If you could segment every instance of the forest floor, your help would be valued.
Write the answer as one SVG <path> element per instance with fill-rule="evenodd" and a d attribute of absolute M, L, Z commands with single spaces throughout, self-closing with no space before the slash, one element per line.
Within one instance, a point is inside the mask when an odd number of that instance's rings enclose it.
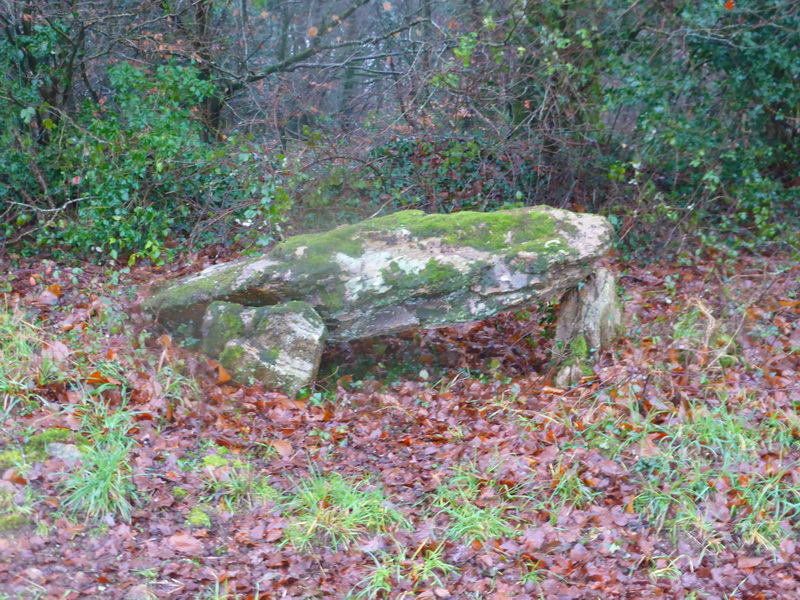
<path fill-rule="evenodd" d="M 551 309 L 521 311 L 462 326 L 333 346 L 327 351 L 321 383 L 296 399 L 234 382 L 212 361 L 178 346 L 138 309 L 150 283 L 184 274 L 212 260 L 206 252 L 171 268 L 106 269 L 92 265 L 67 266 L 43 259 L 17 260 L 0 299 L 0 598 L 71 599 L 469 598 L 482 599 L 795 599 L 800 597 L 800 413 L 800 266 L 782 256 L 677 258 L 648 265 L 611 258 L 625 303 L 626 334 L 598 362 L 596 373 L 571 390 L 554 389 L 547 380 L 547 359 L 552 336 Z"/>

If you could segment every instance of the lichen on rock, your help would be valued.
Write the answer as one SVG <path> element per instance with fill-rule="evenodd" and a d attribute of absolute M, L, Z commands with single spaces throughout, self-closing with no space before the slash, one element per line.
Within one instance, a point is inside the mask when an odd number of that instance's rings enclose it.
<path fill-rule="evenodd" d="M 325 325 L 321 318 L 308 303 L 295 301 L 273 306 L 251 308 L 232 303 L 215 302 L 209 306 L 203 324 L 204 339 L 203 346 L 206 353 L 219 359 L 220 364 L 242 382 L 251 379 L 260 381 L 272 388 L 279 389 L 291 394 L 312 381 L 319 366 L 325 337 Z"/>

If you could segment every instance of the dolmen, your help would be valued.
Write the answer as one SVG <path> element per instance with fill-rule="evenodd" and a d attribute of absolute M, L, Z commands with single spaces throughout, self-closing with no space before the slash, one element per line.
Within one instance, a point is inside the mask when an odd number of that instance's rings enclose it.
<path fill-rule="evenodd" d="M 175 333 L 200 340 L 202 350 L 217 361 L 239 381 L 258 380 L 270 388 L 292 394 L 315 380 L 325 341 L 346 341 L 424 328 L 434 328 L 484 319 L 501 313 L 561 297 L 554 350 L 557 372 L 554 382 L 563 388 L 592 373 L 591 358 L 609 346 L 619 331 L 621 316 L 614 275 L 597 264 L 612 246 L 613 227 L 602 215 L 579 214 L 546 206 L 537 206 L 486 213 L 429 214 L 411 209 L 318 233 L 293 236 L 265 253 L 210 267 L 196 274 L 161 285 L 144 303 L 142 308 Z"/>

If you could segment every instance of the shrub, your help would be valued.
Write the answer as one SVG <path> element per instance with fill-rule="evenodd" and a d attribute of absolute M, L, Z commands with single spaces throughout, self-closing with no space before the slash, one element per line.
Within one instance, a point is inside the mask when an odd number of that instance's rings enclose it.
<path fill-rule="evenodd" d="M 11 175 L 0 189 L 0 204 L 6 216 L 5 236 L 19 235 L 22 227 L 38 226 L 30 232 L 39 245 L 59 243 L 78 253 L 98 253 L 115 259 L 121 255 L 164 261 L 166 252 L 180 240 L 197 239 L 209 222 L 223 227 L 237 219 L 255 224 L 256 237 L 263 243 L 268 242 L 271 227 L 279 222 L 288 204 L 287 197 L 269 174 L 264 159 L 250 141 L 233 136 L 221 142 L 209 141 L 198 114 L 202 102 L 216 92 L 196 68 L 169 64 L 146 70 L 124 62 L 108 70 L 112 94 L 108 100 L 87 101 L 74 120 L 44 123 L 50 130 L 49 141 L 38 155 L 33 153 L 36 140 L 17 131 L 16 142 L 0 155 L 0 161 L 11 166 Z M 45 181 L 47 193 L 31 196 L 23 192 L 37 176 Z"/>
<path fill-rule="evenodd" d="M 620 158 L 627 155 L 626 168 L 617 171 L 620 180 L 637 191 L 639 213 L 658 213 L 669 222 L 681 222 L 708 238 L 710 226 L 729 243 L 740 244 L 743 238 L 767 240 L 778 238 L 791 222 L 788 213 L 796 207 L 796 192 L 788 177 L 800 155 L 797 106 L 800 102 L 800 70 L 796 58 L 800 35 L 800 9 L 790 2 L 743 0 L 727 11 L 720 3 L 688 3 L 666 21 L 667 31 L 639 31 L 631 43 L 631 60 L 615 62 L 614 78 L 618 83 L 605 91 L 610 111 L 635 114 L 634 130 L 614 132 Z M 652 57 L 647 63 L 637 58 L 642 56 Z"/>
<path fill-rule="evenodd" d="M 513 160 L 509 154 L 499 152 L 491 140 L 479 137 L 416 137 L 403 139 L 396 138 L 373 149 L 370 157 L 376 170 L 380 176 L 382 188 L 401 207 L 412 206 L 434 212 L 452 212 L 460 210 L 496 210 L 505 204 L 516 201 L 521 177 L 532 168 L 523 160 Z"/>

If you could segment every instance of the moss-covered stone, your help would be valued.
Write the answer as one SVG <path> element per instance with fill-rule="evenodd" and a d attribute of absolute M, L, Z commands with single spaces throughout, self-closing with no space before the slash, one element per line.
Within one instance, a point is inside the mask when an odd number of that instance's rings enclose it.
<path fill-rule="evenodd" d="M 229 343 L 219 356 L 219 361 L 223 366 L 225 368 L 229 370 L 243 358 L 245 354 L 245 348 Z"/>
<path fill-rule="evenodd" d="M 556 347 L 561 351 L 566 345 L 566 351 L 554 357 L 558 370 L 554 380 L 560 388 L 578 383 L 582 377 L 595 375 L 590 362 L 611 345 L 621 327 L 622 313 L 617 300 L 616 282 L 612 273 L 605 269 L 600 268 L 584 281 L 583 285 L 575 287 L 564 294 L 561 299 L 556 330 Z"/>
<path fill-rule="evenodd" d="M 237 292 L 247 286 L 247 280 L 241 280 L 242 273 L 251 265 L 260 261 L 264 257 L 254 257 L 213 267 L 209 270 L 174 282 L 170 282 L 158 288 L 152 296 L 143 302 L 142 307 L 144 311 L 156 314 L 173 326 L 183 325 L 184 335 L 188 337 L 199 337 L 202 318 L 209 304 L 214 301 L 222 301 L 234 297 L 238 300 Z"/>
<path fill-rule="evenodd" d="M 195 506 L 190 511 L 187 517 L 187 522 L 194 527 L 211 528 L 211 519 L 209 514 L 205 512 L 202 508 Z"/>
<path fill-rule="evenodd" d="M 0 453 L 0 471 L 10 468 L 13 468 L 24 463 L 24 457 L 21 451 L 17 450 L 5 450 Z"/>
<path fill-rule="evenodd" d="M 226 302 L 215 302 L 210 305 L 204 318 L 203 330 L 204 336 L 203 351 L 213 357 L 220 356 L 220 362 L 227 368 L 226 362 L 232 364 L 241 358 L 240 352 L 245 351 L 234 343 L 225 354 L 224 349 L 229 342 L 250 338 L 267 328 L 277 317 L 288 315 L 297 315 L 309 321 L 320 320 L 319 314 L 306 302 L 292 301 L 274 306 L 256 307 L 247 307 L 239 304 Z M 267 362 L 275 362 L 279 356 L 276 352 Z M 225 360 L 221 356 L 224 352 Z"/>
<path fill-rule="evenodd" d="M 292 394 L 310 382 L 318 367 L 326 332 L 324 321 L 309 303 L 294 301 L 283 304 L 244 310 L 245 330 L 242 337 L 229 340 L 219 356 L 220 363 L 239 381 L 258 380 L 272 387 Z"/>
<path fill-rule="evenodd" d="M 488 213 L 463 212 L 446 215 L 404 211 L 326 232 L 290 238 L 260 258 L 212 268 L 185 281 L 189 289 L 183 299 L 155 300 L 150 305 L 187 313 L 210 304 L 208 314 L 220 309 L 213 300 L 239 304 L 228 321 L 221 317 L 206 337 L 204 348 L 230 371 L 238 370 L 236 377 L 272 377 L 278 372 L 271 367 L 280 366 L 285 374 L 295 369 L 290 365 L 292 351 L 263 334 L 277 314 L 269 315 L 266 306 L 286 302 L 280 311 L 293 312 L 292 301 L 306 300 L 315 316 L 322 316 L 330 340 L 343 341 L 423 327 L 433 327 L 482 319 L 556 294 L 577 284 L 610 246 L 612 228 L 604 218 L 594 215 L 579 215 L 547 206 Z M 303 337 L 315 327 L 299 325 Z M 198 291 L 198 279 L 208 279 L 202 290 Z M 281 327 L 294 327 L 290 318 Z M 183 301 L 197 303 L 193 309 Z"/>
<path fill-rule="evenodd" d="M 28 516 L 15 512 L 14 512 L 0 516 L 0 531 L 12 531 L 23 527 L 27 525 L 31 522 Z"/>
<path fill-rule="evenodd" d="M 246 309 L 242 305 L 225 302 L 213 302 L 207 309 L 204 319 L 202 348 L 205 353 L 211 356 L 217 356 L 228 341 L 244 334 L 245 330 L 245 324 L 242 317 L 242 312 Z"/>
<path fill-rule="evenodd" d="M 25 445 L 27 450 L 44 450 L 49 443 L 66 443 L 72 440 L 73 434 L 70 429 L 62 428 L 51 428 L 30 437 Z"/>

